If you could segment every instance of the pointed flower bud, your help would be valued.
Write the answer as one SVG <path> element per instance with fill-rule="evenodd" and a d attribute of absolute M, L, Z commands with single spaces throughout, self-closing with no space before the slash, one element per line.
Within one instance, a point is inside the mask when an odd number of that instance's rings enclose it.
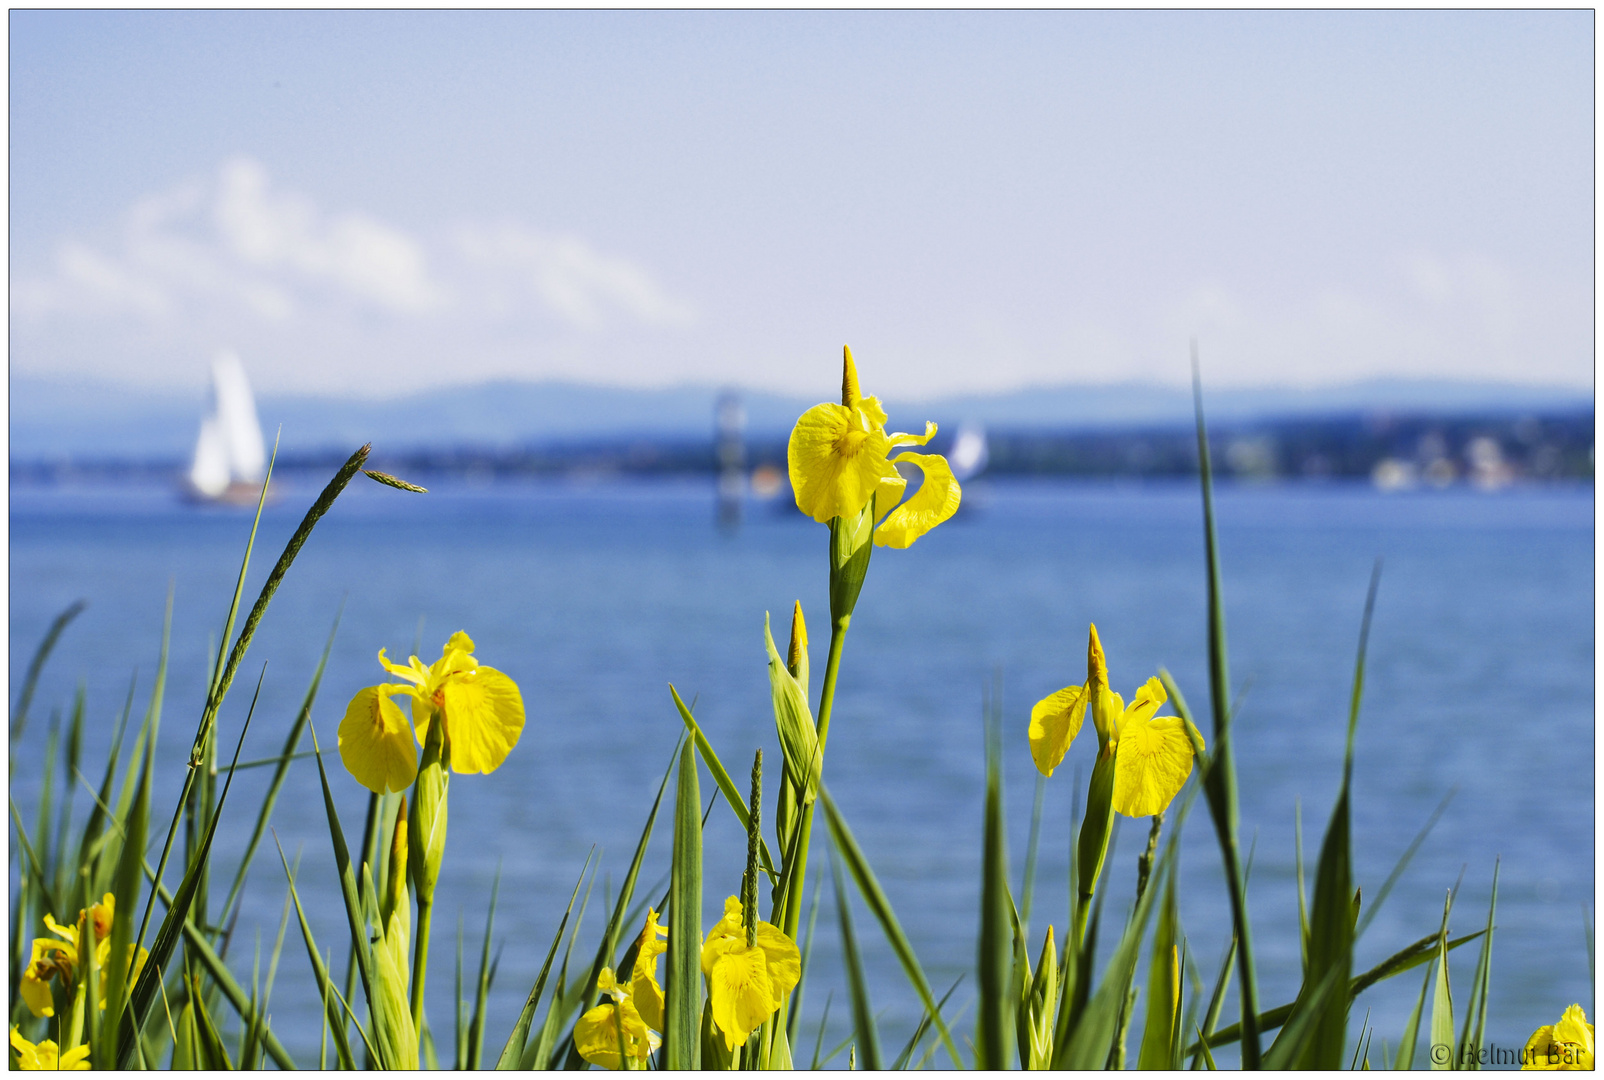
<path fill-rule="evenodd" d="M 850 348 L 844 345 L 843 383 L 842 388 L 842 404 L 849 409 L 856 408 L 861 399 L 858 377 Z"/>

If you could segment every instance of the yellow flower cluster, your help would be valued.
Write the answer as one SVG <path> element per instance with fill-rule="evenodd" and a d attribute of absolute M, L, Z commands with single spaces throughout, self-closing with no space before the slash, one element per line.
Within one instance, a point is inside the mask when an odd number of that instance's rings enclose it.
<path fill-rule="evenodd" d="M 1591 1070 L 1595 1069 L 1594 1046 L 1594 1026 L 1586 1022 L 1585 1013 L 1577 1003 L 1567 1008 L 1557 1024 L 1540 1027 L 1529 1040 L 1522 1058 L 1522 1069 L 1527 1070 Z"/>
<path fill-rule="evenodd" d="M 31 1043 L 22 1036 L 17 1028 L 13 1027 L 10 1036 L 10 1043 L 16 1054 L 19 1069 L 26 1071 L 86 1071 L 90 1069 L 88 1058 L 90 1052 L 88 1045 L 79 1045 L 62 1054 L 54 1040 L 45 1040 L 37 1044 Z"/>
<path fill-rule="evenodd" d="M 47 912 L 43 921 L 53 937 L 34 938 L 29 963 L 23 973 L 20 988 L 24 1001 L 35 1016 L 48 1017 L 55 1015 L 52 981 L 59 982 L 64 987 L 74 987 L 82 958 L 83 934 L 92 922 L 96 946 L 94 962 L 104 971 L 110 958 L 110 937 L 115 908 L 115 897 L 107 892 L 102 901 L 79 913 L 77 924 L 61 925 Z M 128 954 L 133 960 L 128 980 L 130 985 L 138 976 L 147 956 L 147 950 L 140 947 L 134 955 L 134 946 L 130 945 Z M 102 979 L 100 1004 L 103 1009 L 107 982 Z"/>
<path fill-rule="evenodd" d="M 903 549 L 955 513 L 961 502 L 961 489 L 946 459 L 939 455 L 908 452 L 889 456 L 897 446 L 926 444 L 936 432 L 936 424 L 927 421 L 924 434 L 886 433 L 887 415 L 876 397 L 862 397 L 850 348 L 844 349 L 843 403 L 821 403 L 806 411 L 795 424 L 788 443 L 788 472 L 798 508 L 819 523 L 828 523 L 834 518 L 853 518 L 872 503 L 874 520 L 885 519 L 874 531 L 874 544 Z M 925 477 L 914 497 L 898 507 L 907 485 L 895 466 L 901 462 L 917 466 Z"/>
<path fill-rule="evenodd" d="M 414 655 L 405 666 L 389 662 L 382 648 L 377 656 L 381 665 L 404 682 L 366 687 L 354 696 L 339 727 L 339 749 L 343 763 L 356 779 L 375 793 L 404 791 L 417 774 L 417 748 L 424 743 L 436 716 L 444 727 L 454 773 L 489 773 L 499 767 L 519 738 L 526 719 L 520 691 L 512 679 L 495 669 L 479 664 L 473 654 L 475 645 L 465 632 L 458 631 L 444 646 L 440 660 L 427 667 Z M 412 721 L 410 725 L 390 696 L 401 692 L 410 696 Z"/>
<path fill-rule="evenodd" d="M 1039 701 L 1032 709 L 1028 734 L 1033 759 L 1042 775 L 1051 776 L 1082 726 L 1087 708 L 1091 709 L 1099 740 L 1099 756 L 1114 755 L 1113 810 L 1128 817 L 1149 816 L 1163 811 L 1181 789 L 1193 768 L 1194 748 L 1184 721 L 1174 716 L 1154 716 L 1168 696 L 1156 676 L 1137 690 L 1129 706 L 1109 685 L 1106 663 L 1096 627 L 1090 626 L 1087 683 L 1067 687 Z"/>
<path fill-rule="evenodd" d="M 763 1022 L 776 1012 L 800 979 L 800 954 L 792 940 L 770 922 L 757 922 L 754 943 L 748 946 L 741 901 L 733 895 L 726 900 L 724 916 L 707 934 L 701 953 L 701 968 L 707 979 L 711 1017 L 730 1051 L 740 1048 Z M 656 959 L 666 951 L 666 929 L 658 925 L 656 910 L 649 910 L 646 925 L 638 940 L 630 984 L 626 989 L 610 968 L 602 969 L 597 988 L 610 999 L 583 1014 L 574 1031 L 575 1045 L 583 1059 L 610 1069 L 640 1069 L 660 1044 L 665 997 L 656 977 Z"/>
<path fill-rule="evenodd" d="M 615 1070 L 621 1067 L 640 1068 L 661 1043 L 660 1032 L 663 1025 L 664 996 L 656 977 L 657 958 L 666 950 L 666 944 L 659 938 L 668 932 L 657 923 L 657 912 L 649 908 L 646 925 L 638 940 L 629 988 L 620 985 L 612 969 L 604 968 L 598 978 L 597 989 L 611 999 L 586 1012 L 576 1024 L 574 1035 L 575 1046 L 584 1060 Z"/>

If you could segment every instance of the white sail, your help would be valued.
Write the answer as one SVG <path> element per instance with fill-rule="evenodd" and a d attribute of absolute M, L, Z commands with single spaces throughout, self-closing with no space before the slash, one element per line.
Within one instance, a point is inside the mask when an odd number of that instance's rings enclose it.
<path fill-rule="evenodd" d="M 231 352 L 223 352 L 214 360 L 212 365 L 215 414 L 227 441 L 230 481 L 259 484 L 263 478 L 266 464 L 265 446 L 249 384 L 238 356 Z"/>
<path fill-rule="evenodd" d="M 989 460 L 987 439 L 983 428 L 978 425 L 966 424 L 961 427 L 947 456 L 955 477 L 961 481 L 969 479 L 984 470 Z"/>
<path fill-rule="evenodd" d="M 229 453 L 224 433 L 214 414 L 203 418 L 198 436 L 192 465 L 189 474 L 189 480 L 196 493 L 208 498 L 217 498 L 227 490 L 230 482 Z"/>
<path fill-rule="evenodd" d="M 265 474 L 266 452 L 252 393 L 242 365 L 236 354 L 225 350 L 212 361 L 212 384 L 208 412 L 203 416 L 188 479 L 193 493 L 205 499 L 221 499 L 232 501 L 243 496 L 239 489 L 259 488 Z"/>

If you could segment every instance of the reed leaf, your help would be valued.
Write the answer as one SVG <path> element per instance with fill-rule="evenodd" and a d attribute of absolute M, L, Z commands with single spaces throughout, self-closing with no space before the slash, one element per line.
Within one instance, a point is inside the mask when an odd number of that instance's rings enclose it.
<path fill-rule="evenodd" d="M 870 1004 L 856 937 L 853 928 L 849 901 L 833 847 L 830 861 L 840 928 L 843 962 L 847 977 L 853 1013 L 854 1033 L 862 1068 L 877 1072 L 882 1068 L 877 1027 Z"/>
<path fill-rule="evenodd" d="M 1238 815 L 1237 783 L 1231 734 L 1230 687 L 1222 582 L 1214 508 L 1212 467 L 1202 400 L 1201 378 L 1196 341 L 1192 342 L 1192 372 L 1202 500 L 1207 579 L 1207 618 L 1210 688 L 1214 727 L 1213 750 L 1202 773 L 1202 782 L 1220 846 L 1234 929 L 1238 943 L 1239 991 L 1244 1027 L 1242 1062 L 1244 1068 L 1259 1068 L 1261 1049 L 1257 1027 L 1258 995 L 1245 883 L 1241 870 L 1237 843 Z M 1170 693 L 1179 715 L 1190 721 L 1177 694 Z"/>
<path fill-rule="evenodd" d="M 876 916 L 886 937 L 927 1012 L 931 1016 L 954 1067 L 963 1068 L 965 1063 L 959 1054 L 946 1023 L 937 1006 L 927 978 L 885 894 L 850 829 L 825 788 L 821 786 L 818 802 L 824 806 L 827 821 L 835 846 L 871 912 Z"/>
<path fill-rule="evenodd" d="M 700 960 L 702 888 L 702 827 L 695 746 L 687 743 L 680 751 L 671 870 L 663 1043 L 664 1067 L 671 1070 L 694 1070 L 700 1067 L 700 1032 L 702 1005 Z M 689 714 L 675 692 L 675 700 L 689 723 Z"/>
<path fill-rule="evenodd" d="M 499 1070 L 518 1069 L 533 1019 L 543 994 L 551 967 L 594 852 L 593 848 L 582 869 L 544 961 L 517 1020 L 502 1050 L 495 1067 Z"/>
<path fill-rule="evenodd" d="M 55 617 L 28 664 L 13 712 L 10 728 L 10 739 L 13 743 L 20 738 L 26 725 L 29 709 L 45 664 L 67 626 L 87 607 L 87 601 L 80 599 L 72 603 Z"/>
<path fill-rule="evenodd" d="M 714 750 L 675 688 L 671 683 L 669 687 L 677 709 L 693 740 L 697 752 L 707 766 L 720 792 L 735 814 L 744 833 L 750 830 L 750 816 L 745 797 L 736 786 Z M 773 883 L 778 884 L 779 878 L 765 840 L 760 842 L 760 856 L 762 868 Z"/>

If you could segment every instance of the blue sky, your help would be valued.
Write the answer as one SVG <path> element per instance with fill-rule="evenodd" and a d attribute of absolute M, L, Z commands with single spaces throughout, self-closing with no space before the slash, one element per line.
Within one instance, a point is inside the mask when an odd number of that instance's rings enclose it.
<path fill-rule="evenodd" d="M 1322 385 L 1381 375 L 1462 377 L 1589 385 L 1593 350 L 1593 16 L 1591 12 L 698 12 L 32 12 L 9 14 L 12 373 L 194 386 L 215 349 L 237 348 L 259 389 L 381 395 L 491 378 L 567 378 L 635 386 L 724 381 L 795 393 L 829 388 L 843 341 L 853 344 L 869 390 L 906 398 L 1048 383 L 1186 379 L 1187 339 L 1197 336 L 1215 385 Z"/>

